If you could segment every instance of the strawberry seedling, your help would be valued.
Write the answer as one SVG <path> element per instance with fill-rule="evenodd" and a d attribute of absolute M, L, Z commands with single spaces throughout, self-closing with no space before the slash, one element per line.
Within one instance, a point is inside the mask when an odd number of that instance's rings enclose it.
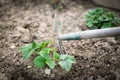
<path fill-rule="evenodd" d="M 97 29 L 106 28 L 115 27 L 116 26 L 120 23 L 120 19 L 116 17 L 114 12 L 111 12 L 105 9 L 101 8 L 98 8 L 90 10 L 86 16 L 86 26 L 87 24 L 88 28 L 93 29 Z"/>
<path fill-rule="evenodd" d="M 41 68 L 45 68 L 47 65 L 50 69 L 54 69 L 56 65 L 60 65 L 61 67 L 67 71 L 71 71 L 70 70 L 72 66 L 72 64 L 76 63 L 76 61 L 74 57 L 66 54 L 61 54 L 57 53 L 55 49 L 53 48 L 49 48 L 48 45 L 52 42 L 48 40 L 49 41 L 43 41 L 40 43 L 34 42 L 25 46 L 20 47 L 19 50 L 23 52 L 23 59 L 27 59 L 33 54 L 31 53 L 35 53 L 36 55 L 36 57 L 34 59 L 34 63 L 37 67 Z"/>

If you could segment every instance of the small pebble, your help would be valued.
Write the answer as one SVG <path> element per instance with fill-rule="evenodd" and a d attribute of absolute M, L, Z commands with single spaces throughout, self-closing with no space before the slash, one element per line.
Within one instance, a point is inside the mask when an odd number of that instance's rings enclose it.
<path fill-rule="evenodd" d="M 11 49 L 15 49 L 13 48 L 17 47 L 13 44 L 11 44 L 10 47 Z"/>
<path fill-rule="evenodd" d="M 31 66 L 27 66 L 28 69 L 33 67 Z"/>
<path fill-rule="evenodd" d="M 3 59 L 6 57 L 4 56 L 0 57 Z"/>
<path fill-rule="evenodd" d="M 49 69 L 45 69 L 45 74 L 50 75 L 51 74 L 51 70 Z"/>
<path fill-rule="evenodd" d="M 85 66 L 89 68 L 91 66 L 89 65 Z"/>
<path fill-rule="evenodd" d="M 39 26 L 39 22 L 38 24 L 37 22 L 33 24 L 33 27 L 36 28 Z"/>
<path fill-rule="evenodd" d="M 16 62 L 16 65 L 21 65 L 20 62 Z"/>

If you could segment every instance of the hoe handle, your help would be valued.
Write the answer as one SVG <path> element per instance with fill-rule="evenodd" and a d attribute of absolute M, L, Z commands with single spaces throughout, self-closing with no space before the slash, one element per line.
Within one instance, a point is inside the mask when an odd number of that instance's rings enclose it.
<path fill-rule="evenodd" d="M 109 37 L 111 37 L 120 36 L 120 27 L 116 27 L 114 28 L 100 29 L 93 30 L 89 30 L 78 32 L 66 34 L 58 36 L 58 39 L 61 40 L 78 40 L 83 39 L 96 38 Z"/>

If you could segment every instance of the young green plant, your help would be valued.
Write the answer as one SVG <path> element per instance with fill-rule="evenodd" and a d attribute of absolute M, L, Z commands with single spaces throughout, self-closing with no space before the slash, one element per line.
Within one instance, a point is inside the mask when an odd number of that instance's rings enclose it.
<path fill-rule="evenodd" d="M 106 28 L 115 27 L 116 26 L 120 23 L 120 19 L 116 17 L 114 12 L 111 12 L 105 9 L 101 8 L 98 8 L 90 10 L 86 16 L 86 26 L 87 24 L 88 28 L 93 29 L 97 29 Z"/>
<path fill-rule="evenodd" d="M 34 59 L 34 63 L 37 67 L 41 68 L 45 68 L 47 65 L 50 69 L 54 69 L 56 65 L 60 65 L 61 67 L 67 71 L 71 71 L 70 70 L 72 66 L 72 64 L 76 63 L 76 61 L 74 57 L 67 54 L 61 54 L 57 53 L 55 49 L 50 47 L 49 49 L 48 45 L 52 42 L 48 40 L 47 41 L 43 41 L 40 43 L 34 42 L 25 46 L 20 47 L 19 50 L 23 52 L 23 59 L 27 59 L 33 54 L 31 53 L 35 53 L 36 55 L 36 57 Z"/>

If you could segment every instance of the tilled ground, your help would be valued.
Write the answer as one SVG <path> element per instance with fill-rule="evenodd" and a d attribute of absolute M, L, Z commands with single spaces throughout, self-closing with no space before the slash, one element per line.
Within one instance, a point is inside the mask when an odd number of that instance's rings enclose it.
<path fill-rule="evenodd" d="M 65 72 L 58 69 L 53 70 L 50 74 L 44 72 L 50 69 L 47 69 L 47 68 L 43 70 L 39 69 L 34 66 L 32 61 L 32 57 L 29 59 L 25 61 L 22 58 L 22 53 L 18 51 L 18 48 L 23 45 L 27 44 L 33 41 L 37 41 L 39 42 L 43 40 L 49 39 L 55 41 L 54 45 L 57 49 L 54 30 L 55 19 L 54 14 L 55 11 L 47 1 L 43 0 L 5 0 L 7 1 L 1 0 L 0 3 L 0 80 L 120 80 L 120 37 L 105 38 L 99 39 L 89 39 L 78 41 L 64 41 L 63 43 L 67 53 L 75 56 L 76 60 L 77 60 L 77 64 L 75 64 L 70 72 Z M 60 22 L 62 27 L 61 30 L 62 30 L 62 34 L 66 33 L 79 31 L 87 29 L 85 25 L 85 16 L 88 11 L 89 10 L 94 8 L 101 7 L 94 4 L 90 1 L 86 0 L 72 0 L 67 3 L 66 2 L 67 6 L 64 10 L 58 11 L 57 18 Z M 120 12 L 115 10 L 110 9 L 110 10 L 115 12 L 118 16 L 120 16 Z"/>

